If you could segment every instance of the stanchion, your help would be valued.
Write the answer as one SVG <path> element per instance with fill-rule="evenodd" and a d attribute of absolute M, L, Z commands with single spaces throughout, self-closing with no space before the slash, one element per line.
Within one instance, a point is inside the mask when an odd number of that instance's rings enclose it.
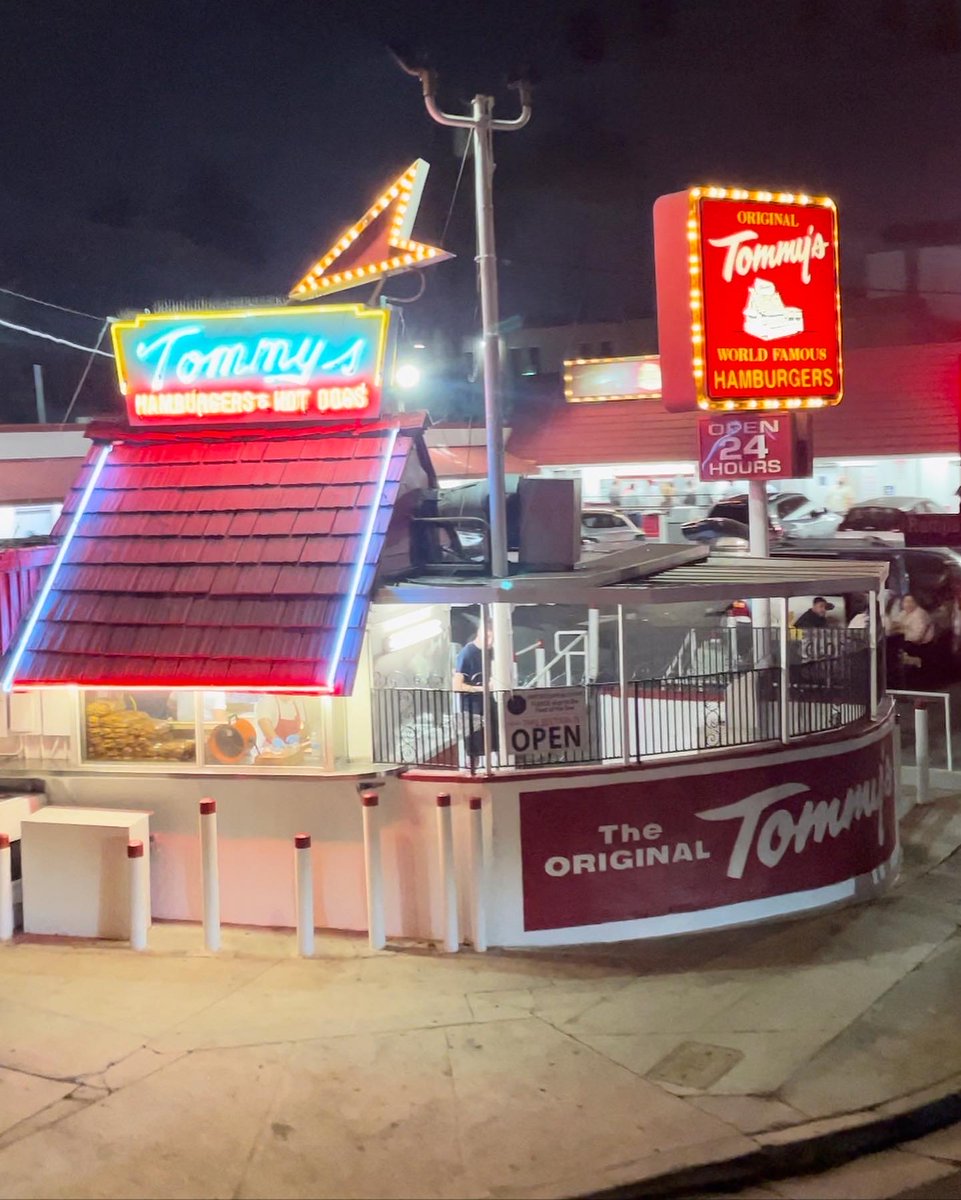
<path fill-rule="evenodd" d="M 386 944 L 379 819 L 377 793 L 367 792 L 362 795 L 363 830 L 367 900 L 369 945 L 372 950 L 382 950 Z"/>
<path fill-rule="evenodd" d="M 205 948 L 211 952 L 219 951 L 221 944 L 219 876 L 216 803 L 213 799 L 208 798 L 200 801 L 200 830 L 203 897 L 203 924 Z"/>
<path fill-rule="evenodd" d="M 927 804 L 930 800 L 930 756 L 928 710 L 927 703 L 921 699 L 914 703 L 915 721 L 915 737 L 917 772 L 917 801 L 918 805 Z"/>
<path fill-rule="evenodd" d="M 14 918 L 12 872 L 12 859 L 9 834 L 0 833 L 0 941 L 8 941 L 12 939 L 14 931 Z"/>
<path fill-rule="evenodd" d="M 459 944 L 456 879 L 454 865 L 451 799 L 450 794 L 439 794 L 436 801 L 439 864 L 442 894 L 442 915 L 443 943 L 445 951 L 453 953 L 458 951 Z"/>
<path fill-rule="evenodd" d="M 313 956 L 315 941 L 311 835 L 304 833 L 294 835 L 297 920 L 298 952 L 303 957 Z"/>
<path fill-rule="evenodd" d="M 487 951 L 486 914 L 486 868 L 483 829 L 482 797 L 474 796 L 469 800 L 470 818 L 470 868 L 471 890 L 471 928 L 473 949 L 478 952 Z"/>
<path fill-rule="evenodd" d="M 147 875 L 144 843 L 140 840 L 129 841 L 127 848 L 128 868 L 130 943 L 131 949 L 141 951 L 147 949 L 149 913 Z"/>
<path fill-rule="evenodd" d="M 907 807 L 905 803 L 902 776 L 902 726 L 900 713 L 896 712 L 894 718 L 894 727 L 892 737 L 893 769 L 894 777 L 895 810 L 899 820 L 907 814 Z"/>

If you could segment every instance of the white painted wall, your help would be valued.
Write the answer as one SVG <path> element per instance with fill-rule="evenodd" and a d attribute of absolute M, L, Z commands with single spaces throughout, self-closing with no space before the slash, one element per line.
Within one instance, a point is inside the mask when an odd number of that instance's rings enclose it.
<path fill-rule="evenodd" d="M 0 429 L 0 460 L 18 459 L 73 457 L 85 457 L 91 445 L 81 425 L 62 430 L 52 427 L 48 429 L 30 427 L 22 431 L 8 427 Z"/>

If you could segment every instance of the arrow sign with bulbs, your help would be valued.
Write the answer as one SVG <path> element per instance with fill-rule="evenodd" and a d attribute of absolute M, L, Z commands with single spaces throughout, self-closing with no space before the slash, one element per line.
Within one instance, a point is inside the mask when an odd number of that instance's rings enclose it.
<path fill-rule="evenodd" d="M 341 291 L 406 271 L 450 259 L 454 256 L 439 248 L 413 241 L 411 235 L 429 168 L 427 161 L 418 159 L 389 185 L 367 211 L 310 269 L 288 294 L 292 300 L 309 300 L 328 293 Z"/>

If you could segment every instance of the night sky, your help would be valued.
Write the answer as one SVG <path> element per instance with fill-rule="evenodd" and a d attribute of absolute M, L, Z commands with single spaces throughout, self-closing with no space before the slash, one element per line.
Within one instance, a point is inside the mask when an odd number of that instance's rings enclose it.
<path fill-rule="evenodd" d="M 466 4 L 447 0 L 3 0 L 0 9 L 0 285 L 101 316 L 167 299 L 279 295 L 362 212 L 383 184 L 419 155 L 433 164 L 415 237 L 437 240 L 447 222 L 461 155 L 454 131 L 435 126 L 424 112 L 418 83 L 401 72 L 384 48 L 398 41 L 427 56 L 440 75 L 440 103 L 461 112 L 477 90 L 497 95 L 497 116 L 514 116 L 517 100 L 504 83 L 513 67 L 531 63 L 539 76 L 532 121 L 525 131 L 497 137 L 496 197 L 503 314 L 540 322 L 618 318 L 652 313 L 651 206 L 657 195 L 698 181 L 829 192 L 841 205 L 844 281 L 854 287 L 864 251 L 883 247 L 891 226 L 940 221 L 944 240 L 961 242 L 961 5 L 955 0 L 490 0 Z M 476 328 L 470 163 L 450 217 L 446 243 L 459 260 L 431 269 L 424 298 L 406 310 L 409 328 L 463 334 Z M 84 366 L 84 355 L 0 331 L 0 419 L 31 419 L 30 363 L 44 364 L 52 416 L 60 415 Z M 91 345 L 100 324 L 0 295 L 0 317 Z M 88 409 L 110 385 L 108 373 L 92 372 Z M 413 283 L 399 279 L 387 290 L 408 295 Z"/>

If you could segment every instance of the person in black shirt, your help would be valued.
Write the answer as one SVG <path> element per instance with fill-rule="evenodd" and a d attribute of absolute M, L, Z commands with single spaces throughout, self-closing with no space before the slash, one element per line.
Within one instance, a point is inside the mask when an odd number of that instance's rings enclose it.
<path fill-rule="evenodd" d="M 823 596 L 817 596 L 809 609 L 800 616 L 794 623 L 794 627 L 798 629 L 820 629 L 828 627 L 827 612 L 834 609 L 834 604 L 828 602 Z"/>
<path fill-rule="evenodd" d="M 477 760 L 484 755 L 484 704 L 482 698 L 485 692 L 483 673 L 483 632 L 480 626 L 473 640 L 465 644 L 458 654 L 453 675 L 453 690 L 459 694 L 460 709 L 463 716 L 465 750 L 472 759 Z M 497 749 L 497 726 L 493 699 L 486 705 L 491 724 L 491 748 Z M 492 645 L 492 629 L 487 629 L 487 649 Z"/>

